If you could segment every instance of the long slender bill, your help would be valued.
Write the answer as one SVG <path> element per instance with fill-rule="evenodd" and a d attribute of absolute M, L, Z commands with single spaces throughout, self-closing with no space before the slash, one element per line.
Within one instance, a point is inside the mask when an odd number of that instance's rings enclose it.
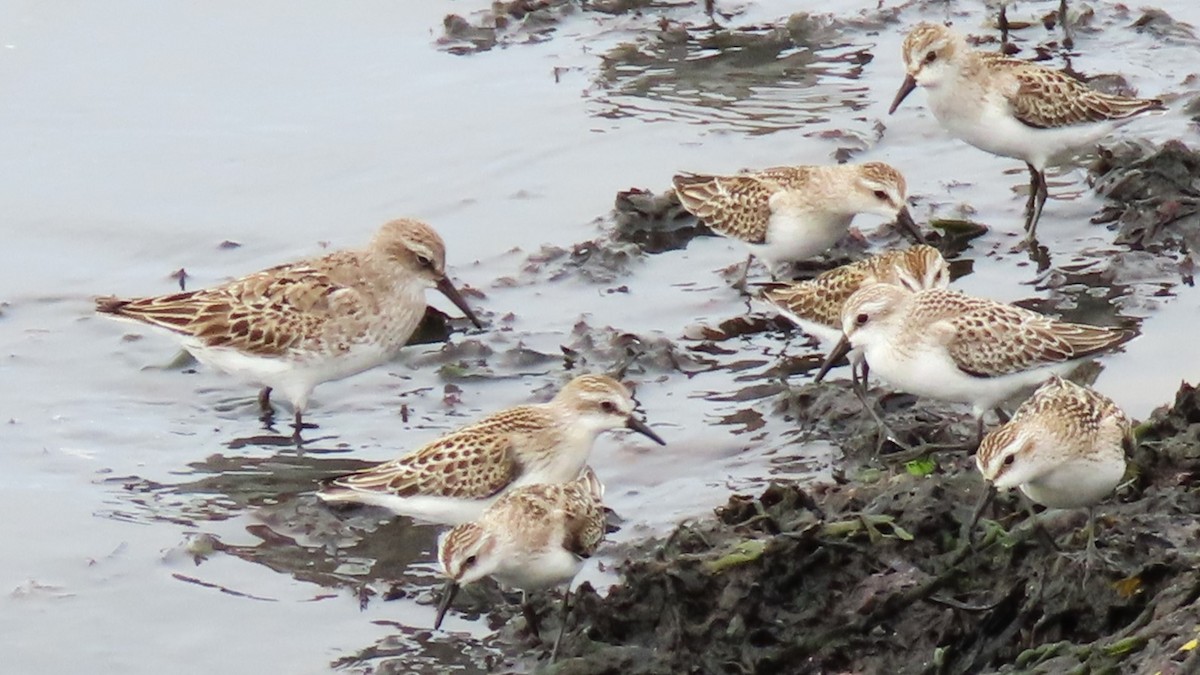
<path fill-rule="evenodd" d="M 918 225 L 913 218 L 908 208 L 904 207 L 897 213 L 896 220 L 896 225 L 898 226 L 914 238 L 919 244 L 926 244 L 927 242 L 922 234 Z"/>
<path fill-rule="evenodd" d="M 847 355 L 851 349 L 851 345 L 848 339 L 843 334 L 843 336 L 828 355 L 814 379 L 815 384 L 821 382 L 832 367 Z"/>
<path fill-rule="evenodd" d="M 439 604 L 434 624 L 434 630 L 440 629 L 442 621 L 459 589 L 458 583 L 453 580 L 449 580 L 444 588 L 441 600 Z"/>
<path fill-rule="evenodd" d="M 665 441 L 660 437 L 642 421 L 631 415 L 627 420 L 626 427 L 632 430 L 642 434 L 659 444 L 665 446 Z"/>
<path fill-rule="evenodd" d="M 997 493 L 995 486 L 990 481 L 987 485 L 985 494 L 982 495 L 973 512 L 963 537 L 969 547 L 974 547 L 974 531 L 984 511 L 990 502 L 993 500 Z"/>
<path fill-rule="evenodd" d="M 467 316 L 478 329 L 483 327 L 481 323 L 448 277 L 444 277 L 436 283 L 436 288 Z"/>
<path fill-rule="evenodd" d="M 894 113 L 905 98 L 916 88 L 917 84 L 915 78 L 909 73 L 905 78 L 894 99 L 888 111 L 889 115 Z"/>

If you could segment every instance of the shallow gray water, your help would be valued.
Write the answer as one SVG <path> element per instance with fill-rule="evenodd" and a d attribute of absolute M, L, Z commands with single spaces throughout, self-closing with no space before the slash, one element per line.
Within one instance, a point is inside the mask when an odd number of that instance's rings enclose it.
<path fill-rule="evenodd" d="M 403 452 L 487 411 L 546 396 L 564 377 L 560 348 L 596 336 L 587 366 L 605 370 L 621 355 L 609 338 L 622 331 L 671 341 L 746 310 L 717 271 L 742 259 L 742 249 L 719 238 L 634 262 L 622 278 L 599 284 L 573 274 L 549 284 L 557 262 L 526 271 L 526 257 L 544 245 L 566 246 L 598 237 L 616 191 L 636 186 L 662 191 L 676 170 L 721 171 L 786 163 L 826 162 L 843 145 L 861 149 L 855 159 L 884 159 L 905 170 L 921 218 L 973 209 L 972 218 L 994 228 L 963 255 L 976 261 L 961 288 L 1000 299 L 1063 298 L 1099 314 L 1083 285 L 1061 285 L 1009 251 L 1018 238 L 1023 170 L 944 137 L 916 93 L 894 118 L 884 114 L 900 78 L 900 30 L 920 17 L 944 19 L 944 4 L 907 8 L 897 23 L 879 24 L 875 0 L 843 3 L 842 17 L 865 16 L 861 30 L 814 51 L 779 54 L 779 80 L 740 79 L 737 61 L 681 66 L 610 67 L 600 56 L 623 42 L 654 52 L 646 37 L 660 17 L 703 24 L 699 7 L 649 11 L 641 17 L 570 14 L 547 40 L 458 57 L 435 45 L 447 10 L 470 17 L 489 2 L 256 3 L 238 9 L 207 4 L 16 2 L 0 6 L 0 228 L 7 252 L 0 267 L 1 414 L 0 531 L 8 545 L 0 563 L 0 638 L 8 672 L 59 672 L 83 664 L 104 672 L 325 672 L 335 663 L 357 672 L 399 655 L 406 669 L 478 669 L 490 633 L 484 624 L 452 616 L 445 627 L 473 639 L 430 633 L 433 529 L 364 515 L 339 519 L 313 503 L 315 479 Z M 92 316 L 93 295 L 166 293 L 183 267 L 193 288 L 332 247 L 359 245 L 382 221 L 403 215 L 427 219 L 444 235 L 456 278 L 488 296 L 472 303 L 491 315 L 493 332 L 455 336 L 452 346 L 416 346 L 394 366 L 318 388 L 311 417 L 322 426 L 305 454 L 272 443 L 255 418 L 252 389 L 210 371 L 167 368 L 176 351 L 170 339 Z M 778 334 L 731 340 L 728 355 L 696 354 L 692 378 L 649 361 L 629 371 L 649 419 L 671 445 L 657 449 L 636 438 L 602 438 L 592 458 L 624 523 L 618 542 L 658 533 L 774 476 L 813 477 L 828 471 L 837 450 L 772 415 L 771 400 L 729 394 L 754 384 L 784 346 Z M 1123 315 L 1143 318 L 1142 336 L 1106 363 L 1097 385 L 1139 418 L 1171 395 L 1179 380 L 1200 377 L 1190 351 L 1200 297 L 1168 274 L 1130 282 L 1115 304 Z M 1125 29 L 1135 19 L 1108 3 L 1093 3 L 1103 32 L 1081 32 L 1072 65 L 1083 72 L 1121 72 L 1144 94 L 1195 94 L 1195 46 Z M 1114 251 L 1111 231 L 1086 223 L 1099 204 L 1076 169 L 1055 177 L 1041 231 L 1057 271 L 1098 266 Z M 738 26 L 774 24 L 806 3 L 772 1 L 724 6 Z M 1138 120 L 1123 132 L 1158 140 L 1195 135 L 1177 106 L 1173 112 Z M 455 382 L 461 402 L 445 403 L 446 364 L 471 357 L 492 349 L 485 374 Z M 392 578 L 408 595 L 359 608 L 358 584 L 383 591 Z M 955 3 L 958 25 L 987 34 L 978 6 Z M 1178 19 L 1200 23 L 1194 2 L 1159 2 Z M 1047 36 L 1037 25 L 1020 36 L 1033 42 Z M 602 582 L 608 574 L 591 565 L 584 576 Z"/>

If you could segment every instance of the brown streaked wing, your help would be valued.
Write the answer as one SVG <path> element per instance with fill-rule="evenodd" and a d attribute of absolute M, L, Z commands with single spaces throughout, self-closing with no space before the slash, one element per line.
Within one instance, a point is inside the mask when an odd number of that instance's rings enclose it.
<path fill-rule="evenodd" d="M 1013 419 L 1029 416 L 1050 414 L 1079 430 L 1094 434 L 1108 418 L 1113 419 L 1126 435 L 1130 432 L 1131 424 L 1123 410 L 1110 399 L 1087 387 L 1075 384 L 1055 376 L 1041 387 L 1019 407 Z"/>
<path fill-rule="evenodd" d="M 229 347 L 250 354 L 265 356 L 279 356 L 308 339 L 318 336 L 329 319 L 367 311 L 370 303 L 358 289 L 332 279 L 329 271 L 346 253 L 329 255 L 313 263 L 298 263 L 283 265 L 258 272 L 221 286 L 191 292 L 136 299 L 120 305 L 114 313 L 196 338 L 209 347 Z"/>
<path fill-rule="evenodd" d="M 824 272 L 814 279 L 764 291 L 764 297 L 799 317 L 819 324 L 836 328 L 841 326 L 841 308 L 845 301 L 861 286 L 868 276 L 865 265 L 854 263 Z"/>
<path fill-rule="evenodd" d="M 1016 89 L 1008 97 L 1014 116 L 1025 125 L 1037 128 L 1051 128 L 1121 119 L 1161 106 L 1161 102 L 1150 99 L 1139 99 L 1109 95 L 1092 89 L 1065 73 L 1034 66 L 1018 60 L 1003 59 L 1017 83 Z"/>
<path fill-rule="evenodd" d="M 746 174 L 773 183 L 779 187 L 790 189 L 804 188 L 809 184 L 818 168 L 810 166 L 778 166 L 764 169 Z"/>
<path fill-rule="evenodd" d="M 948 351 L 960 370 L 975 377 L 994 377 L 1085 357 L 1104 350 L 1127 340 L 1132 335 L 1122 330 L 1061 322 L 1012 306 L 997 304 L 985 310 L 970 312 L 945 320 L 954 328 L 954 336 L 947 345 Z"/>
<path fill-rule="evenodd" d="M 949 289 L 932 289 L 921 292 L 917 297 L 917 302 L 911 309 L 906 319 L 906 330 L 924 333 L 936 327 L 939 333 L 953 335 L 955 331 L 954 325 L 934 326 L 945 320 L 952 319 L 961 315 L 977 311 L 989 311 L 994 307 L 1007 307 L 1023 312 L 1028 311 L 1017 308 L 1003 305 L 994 301 L 969 295 Z"/>
<path fill-rule="evenodd" d="M 565 486 L 566 498 L 564 506 L 566 528 L 564 533 L 563 548 L 582 558 L 590 557 L 594 553 L 605 536 L 606 523 L 603 506 L 590 495 L 580 483 L 572 483 Z"/>
<path fill-rule="evenodd" d="M 751 243 L 764 243 L 771 213 L 769 202 L 771 196 L 780 189 L 779 185 L 767 180 L 763 180 L 754 175 L 728 176 L 707 176 L 684 174 L 675 177 L 675 188 L 683 207 L 713 229 L 723 234 Z"/>
<path fill-rule="evenodd" d="M 543 417 L 534 407 L 521 407 L 500 412 L 439 438 L 411 453 L 391 461 L 354 473 L 332 479 L 329 485 L 353 490 L 387 492 L 400 497 L 435 496 L 475 499 L 484 499 L 497 494 L 519 478 L 524 469 L 514 446 L 521 440 L 516 434 L 535 432 L 546 427 Z"/>

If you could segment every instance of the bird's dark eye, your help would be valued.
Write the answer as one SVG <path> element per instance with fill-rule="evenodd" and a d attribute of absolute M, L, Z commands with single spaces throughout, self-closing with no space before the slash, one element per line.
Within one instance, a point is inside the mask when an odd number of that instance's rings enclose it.
<path fill-rule="evenodd" d="M 933 51 L 929 51 L 925 57 L 924 62 L 928 64 L 934 62 L 937 58 L 937 54 Z"/>
<path fill-rule="evenodd" d="M 1004 459 L 1003 464 L 1007 466 L 1013 464 L 1015 460 L 1015 455 L 1009 455 Z"/>
<path fill-rule="evenodd" d="M 421 267 L 430 268 L 432 267 L 433 263 L 432 259 L 424 255 L 418 254 L 416 257 L 417 262 Z"/>
<path fill-rule="evenodd" d="M 466 558 L 463 565 L 464 569 L 471 567 L 475 565 L 477 561 L 477 556 L 472 555 Z"/>
<path fill-rule="evenodd" d="M 881 190 L 877 190 L 872 194 L 878 199 L 883 201 L 887 201 L 888 197 L 887 193 Z"/>
<path fill-rule="evenodd" d="M 603 411 L 607 413 L 616 413 L 616 406 L 613 402 L 609 401 L 603 401 L 600 406 Z"/>
<path fill-rule="evenodd" d="M 855 320 L 856 324 L 860 326 L 865 324 L 869 319 L 869 315 L 866 313 L 861 313 L 856 316 Z"/>

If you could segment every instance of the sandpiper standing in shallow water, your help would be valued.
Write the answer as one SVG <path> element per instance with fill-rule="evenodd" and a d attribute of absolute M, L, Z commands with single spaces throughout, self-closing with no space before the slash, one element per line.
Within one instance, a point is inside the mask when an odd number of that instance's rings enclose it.
<path fill-rule="evenodd" d="M 1080 360 L 1111 349 L 1133 337 L 1132 331 L 1058 321 L 1023 308 L 946 289 L 932 289 L 915 292 L 889 284 L 874 284 L 857 291 L 843 306 L 842 319 L 843 337 L 816 377 L 819 382 L 831 366 L 852 348 L 860 349 L 871 371 L 896 388 L 915 395 L 971 404 L 978 423 L 978 436 L 982 438 L 984 413 L 994 408 L 1002 420 L 1006 417 L 997 405 L 1020 390 L 1072 369 Z"/>
<path fill-rule="evenodd" d="M 906 205 L 906 183 L 901 173 L 889 165 L 879 162 L 826 166 L 786 166 L 728 176 L 681 174 L 673 178 L 675 190 L 684 208 L 719 234 L 745 242 L 751 252 L 737 287 L 743 288 L 752 258 L 759 258 L 775 277 L 787 263 L 818 255 L 827 250 L 846 234 L 853 219 L 858 213 L 872 213 L 895 218 L 898 225 L 922 243 L 921 234 Z"/>
<path fill-rule="evenodd" d="M 438 560 L 448 581 L 434 624 L 438 629 L 459 587 L 490 576 L 505 586 L 520 590 L 524 593 L 564 586 L 559 632 L 550 653 L 550 663 L 554 662 L 566 625 L 571 582 L 605 537 L 605 518 L 602 504 L 603 486 L 588 466 L 578 478 L 565 484 L 537 484 L 525 486 L 507 493 L 492 505 L 475 521 L 459 525 L 441 536 L 438 543 Z M 527 600 L 522 605 L 529 630 L 536 637 L 539 633 L 539 620 Z"/>
<path fill-rule="evenodd" d="M 1029 238 L 1033 240 L 1047 195 L 1045 166 L 1102 138 L 1122 121 L 1142 112 L 1163 108 L 1161 101 L 1112 95 L 1093 90 L 1069 75 L 995 53 L 971 50 L 962 36 L 939 24 L 921 23 L 909 32 L 902 47 L 907 74 L 888 111 L 891 115 L 918 84 L 926 90 L 930 107 L 940 123 L 951 135 L 992 154 L 1024 160 L 1031 176 L 1025 226 Z"/>
<path fill-rule="evenodd" d="M 324 482 L 317 496 L 327 502 L 344 502 L 376 505 L 400 514 L 435 523 L 459 524 L 478 518 L 501 494 L 521 486 L 538 483 L 561 483 L 575 479 L 585 465 L 596 437 L 604 431 L 626 428 L 639 432 L 659 444 L 666 443 L 635 415 L 635 403 L 627 388 L 607 375 L 583 375 L 571 380 L 549 403 L 516 407 L 499 412 L 446 435 L 398 459 Z"/>
<path fill-rule="evenodd" d="M 1112 493 L 1124 475 L 1127 455 L 1134 448 L 1130 420 L 1112 400 L 1090 389 L 1053 376 L 1018 408 L 1011 421 L 984 437 L 976 456 L 976 466 L 994 490 L 1018 488 L 1031 500 L 1046 507 L 1063 509 L 1088 508 L 1089 517 L 1087 557 L 1089 568 L 1095 556 L 1094 506 Z"/>
<path fill-rule="evenodd" d="M 267 412 L 271 390 L 280 391 L 293 404 L 295 432 L 299 438 L 303 414 L 315 385 L 354 375 L 389 361 L 403 348 L 426 312 L 425 290 L 436 287 L 477 325 L 481 325 L 446 274 L 444 241 L 430 226 L 416 220 L 402 219 L 385 223 L 365 249 L 340 251 L 310 260 L 280 265 L 213 288 L 128 300 L 111 297 L 98 298 L 96 311 L 164 329 L 182 340 L 182 346 L 203 364 L 264 386 L 260 401 Z"/>
<path fill-rule="evenodd" d="M 950 270 L 945 260 L 936 248 L 925 244 L 905 249 L 889 251 L 829 270 L 812 279 L 768 288 L 762 294 L 762 298 L 806 333 L 818 339 L 829 349 L 842 338 L 841 312 L 845 301 L 861 288 L 874 283 L 892 284 L 914 291 L 930 288 L 946 288 L 950 280 Z M 852 349 L 847 355 L 850 362 L 854 391 L 879 428 L 880 443 L 889 438 L 899 443 L 867 397 L 867 381 L 869 370 L 858 349 Z"/>

